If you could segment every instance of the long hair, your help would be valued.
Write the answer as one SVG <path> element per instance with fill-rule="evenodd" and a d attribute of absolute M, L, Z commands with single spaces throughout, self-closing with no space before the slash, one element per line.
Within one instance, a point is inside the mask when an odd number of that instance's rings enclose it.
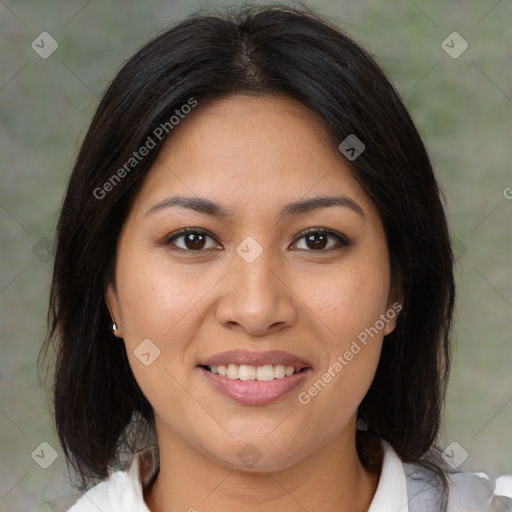
<path fill-rule="evenodd" d="M 438 433 L 450 361 L 450 329 L 454 300 L 453 257 L 442 197 L 426 149 L 397 91 L 370 55 L 342 31 L 309 10 L 272 5 L 247 7 L 223 13 L 193 15 L 157 36 L 127 61 L 112 81 L 99 104 L 80 149 L 69 182 L 57 229 L 56 253 L 50 299 L 48 336 L 43 349 L 53 344 L 56 354 L 54 392 L 55 419 L 58 433 L 66 457 L 84 480 L 106 478 L 134 412 L 153 425 L 153 411 L 132 374 L 123 343 L 117 343 L 111 331 L 111 319 L 104 298 L 115 260 L 117 239 L 137 191 L 172 130 L 166 131 L 146 157 L 124 174 L 121 182 L 112 182 L 112 177 L 164 122 L 192 98 L 197 104 L 238 93 L 257 94 L 285 93 L 308 107 L 326 127 L 336 147 L 351 134 L 365 143 L 365 149 L 356 160 L 346 162 L 377 207 L 386 232 L 392 268 L 392 285 L 403 292 L 403 307 L 395 330 L 385 338 L 375 378 L 357 413 L 370 430 L 390 443 L 402 460 L 431 467 L 445 487 L 444 471 L 433 449 Z M 357 443 L 364 462 L 372 460 L 361 442 Z M 107 195 L 100 192 L 110 179 Z"/>

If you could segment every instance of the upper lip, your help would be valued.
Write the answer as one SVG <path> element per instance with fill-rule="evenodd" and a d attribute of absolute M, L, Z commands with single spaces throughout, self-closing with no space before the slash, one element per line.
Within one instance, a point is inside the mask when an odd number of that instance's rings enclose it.
<path fill-rule="evenodd" d="M 310 363 L 299 357 L 284 351 L 274 350 L 261 352 L 257 352 L 241 349 L 223 352 L 215 355 L 200 363 L 199 366 L 214 366 L 234 364 L 254 366 L 275 365 L 280 364 L 286 366 L 292 366 L 300 370 L 304 368 L 311 367 Z"/>

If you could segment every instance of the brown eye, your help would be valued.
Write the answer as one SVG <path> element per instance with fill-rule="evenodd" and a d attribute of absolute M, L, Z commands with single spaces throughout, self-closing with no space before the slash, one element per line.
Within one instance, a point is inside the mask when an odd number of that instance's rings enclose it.
<path fill-rule="evenodd" d="M 347 238 L 341 235 L 325 229 L 311 228 L 297 240 L 304 240 L 305 247 L 298 247 L 301 249 L 311 250 L 312 252 L 329 250 L 337 247 L 337 245 L 342 247 L 350 245 L 350 244 Z M 329 246 L 328 245 L 329 239 L 334 239 L 338 242 Z"/>
<path fill-rule="evenodd" d="M 205 249 L 214 248 L 219 245 L 207 246 L 207 239 L 214 239 L 209 234 L 202 230 L 196 229 L 188 228 L 186 229 L 174 234 L 165 241 L 166 245 L 174 245 L 180 250 L 195 252 L 199 252 Z M 176 244 L 176 241 L 182 239 L 182 242 Z"/>
<path fill-rule="evenodd" d="M 203 230 L 194 228 L 187 228 L 173 234 L 164 241 L 165 245 L 174 246 L 172 250 L 179 250 L 189 252 L 201 252 L 207 249 L 222 248 L 215 241 L 212 235 Z M 350 245 L 350 241 L 343 235 L 325 229 L 311 228 L 296 239 L 295 246 L 299 241 L 304 240 L 305 247 L 297 247 L 298 249 L 316 252 L 329 251 L 333 249 Z M 208 247 L 208 239 L 213 240 Z M 334 240 L 334 243 L 329 243 L 330 240 Z"/>

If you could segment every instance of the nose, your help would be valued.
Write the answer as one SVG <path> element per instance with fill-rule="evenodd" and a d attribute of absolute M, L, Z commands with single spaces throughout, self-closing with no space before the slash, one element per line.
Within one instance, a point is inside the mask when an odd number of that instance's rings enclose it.
<path fill-rule="evenodd" d="M 254 261 L 248 262 L 237 253 L 234 253 L 231 263 L 231 269 L 222 281 L 219 290 L 220 298 L 217 304 L 216 316 L 219 324 L 223 327 L 244 332 L 253 336 L 261 336 L 278 331 L 294 324 L 297 317 L 297 303 L 298 299 L 293 292 L 293 280 L 285 268 L 286 262 L 280 261 L 272 255 L 270 250 L 264 250 Z"/>

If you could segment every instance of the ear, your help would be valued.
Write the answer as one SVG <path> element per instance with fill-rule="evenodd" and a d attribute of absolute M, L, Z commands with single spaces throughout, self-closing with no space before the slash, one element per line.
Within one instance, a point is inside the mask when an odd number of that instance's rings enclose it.
<path fill-rule="evenodd" d="M 384 315 L 387 320 L 385 324 L 383 332 L 385 336 L 391 333 L 396 327 L 399 314 L 402 309 L 402 305 L 401 301 L 396 300 L 394 301 L 389 301 L 387 309 Z"/>
<path fill-rule="evenodd" d="M 111 279 L 108 285 L 105 294 L 105 299 L 106 303 L 111 315 L 112 321 L 114 323 L 117 325 L 117 330 L 113 333 L 117 337 L 122 338 L 122 324 L 118 297 L 115 285 Z"/>

